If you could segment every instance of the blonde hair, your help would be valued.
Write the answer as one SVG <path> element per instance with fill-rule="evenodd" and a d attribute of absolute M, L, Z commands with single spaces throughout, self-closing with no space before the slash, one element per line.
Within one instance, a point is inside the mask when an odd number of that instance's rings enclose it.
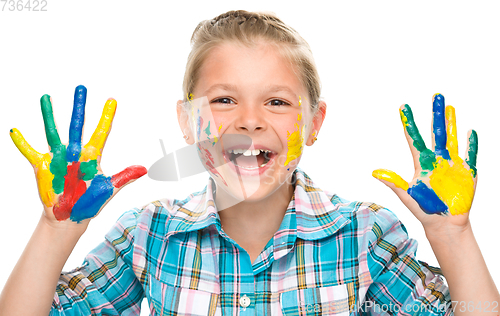
<path fill-rule="evenodd" d="M 284 23 L 275 15 L 271 13 L 251 12 L 243 10 L 225 12 L 211 20 L 207 20 L 200 22 L 193 33 L 191 40 L 192 48 L 188 58 L 183 84 L 184 101 L 188 100 L 194 89 L 199 75 L 199 70 L 212 48 L 223 42 L 232 41 L 250 46 L 255 45 L 257 39 L 263 39 L 275 44 L 281 52 L 295 67 L 293 67 L 300 81 L 308 91 L 312 112 L 315 113 L 318 108 L 321 87 L 319 77 L 310 47 L 306 41 L 293 29 Z"/>

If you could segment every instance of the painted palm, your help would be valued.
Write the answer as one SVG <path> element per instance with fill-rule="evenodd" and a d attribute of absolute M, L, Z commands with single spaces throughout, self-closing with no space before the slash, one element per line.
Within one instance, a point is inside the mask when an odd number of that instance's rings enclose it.
<path fill-rule="evenodd" d="M 99 123 L 89 142 L 83 148 L 81 143 L 84 121 L 87 90 L 84 86 L 78 86 L 75 91 L 73 111 L 70 126 L 68 145 L 62 144 L 54 120 L 50 95 L 41 96 L 41 105 L 47 141 L 50 149 L 50 153 L 42 154 L 33 149 L 26 141 L 20 132 L 15 128 L 10 131 L 10 135 L 15 145 L 34 167 L 40 197 L 46 208 L 51 209 L 55 218 L 60 221 L 69 219 L 76 222 L 91 218 L 97 215 L 105 204 L 125 185 L 146 174 L 147 170 L 141 166 L 131 166 L 111 177 L 105 177 L 100 168 L 100 162 L 102 151 L 111 127 L 117 104 L 114 99 L 107 100 Z"/>
<path fill-rule="evenodd" d="M 444 97 L 440 94 L 435 94 L 433 100 L 433 150 L 427 148 L 416 126 L 410 106 L 404 105 L 399 109 L 406 136 L 414 159 L 415 171 L 414 179 L 409 183 L 404 180 L 398 175 L 390 170 L 381 169 L 373 171 L 373 176 L 379 179 L 384 180 L 406 191 L 418 204 L 423 211 L 428 214 L 454 215 L 465 214 L 470 210 L 475 191 L 477 177 L 476 162 L 478 146 L 478 139 L 475 130 L 468 131 L 468 146 L 465 161 L 458 155 L 455 109 L 451 106 L 445 107 Z"/>

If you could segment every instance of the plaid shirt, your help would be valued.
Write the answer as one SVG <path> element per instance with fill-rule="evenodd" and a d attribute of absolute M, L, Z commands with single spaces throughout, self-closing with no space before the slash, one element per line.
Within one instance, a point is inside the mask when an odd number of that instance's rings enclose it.
<path fill-rule="evenodd" d="M 154 202 L 140 209 L 133 209 L 123 214 L 106 236 L 105 241 L 86 256 L 83 266 L 60 276 L 50 315 L 139 315 L 142 299 L 147 298 L 152 315 L 366 315 L 390 314 L 451 315 L 449 291 L 442 278 L 440 270 L 415 259 L 418 242 L 409 238 L 404 226 L 391 211 L 373 203 L 349 202 L 319 189 L 301 169 L 294 171 L 295 190 L 280 227 L 253 263 L 247 252 L 223 231 L 214 201 L 214 184 L 211 179 L 204 190 L 192 194 L 183 200 L 170 199 Z"/>

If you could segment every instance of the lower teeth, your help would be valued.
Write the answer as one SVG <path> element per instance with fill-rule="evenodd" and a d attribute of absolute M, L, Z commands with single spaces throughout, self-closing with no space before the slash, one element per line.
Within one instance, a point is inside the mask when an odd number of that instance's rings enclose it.
<path fill-rule="evenodd" d="M 235 161 L 233 161 L 234 165 L 240 168 L 248 170 L 254 170 L 262 167 L 266 165 L 267 163 L 267 162 L 262 164 L 258 167 L 250 167 L 252 168 L 247 167 L 243 167 L 236 164 Z"/>

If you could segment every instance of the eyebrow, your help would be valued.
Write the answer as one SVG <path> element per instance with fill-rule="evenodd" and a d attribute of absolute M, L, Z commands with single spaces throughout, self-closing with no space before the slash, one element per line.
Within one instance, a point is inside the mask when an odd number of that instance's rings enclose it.
<path fill-rule="evenodd" d="M 263 91 L 270 93 L 283 91 L 290 93 L 295 99 L 298 99 L 298 97 L 292 89 L 287 86 L 281 85 L 271 85 L 263 89 Z M 218 83 L 220 84 L 215 84 L 210 87 L 205 91 L 204 95 L 207 95 L 214 90 L 219 89 L 227 91 L 235 92 L 239 91 L 238 90 L 237 86 L 230 84 L 222 83 Z"/>

